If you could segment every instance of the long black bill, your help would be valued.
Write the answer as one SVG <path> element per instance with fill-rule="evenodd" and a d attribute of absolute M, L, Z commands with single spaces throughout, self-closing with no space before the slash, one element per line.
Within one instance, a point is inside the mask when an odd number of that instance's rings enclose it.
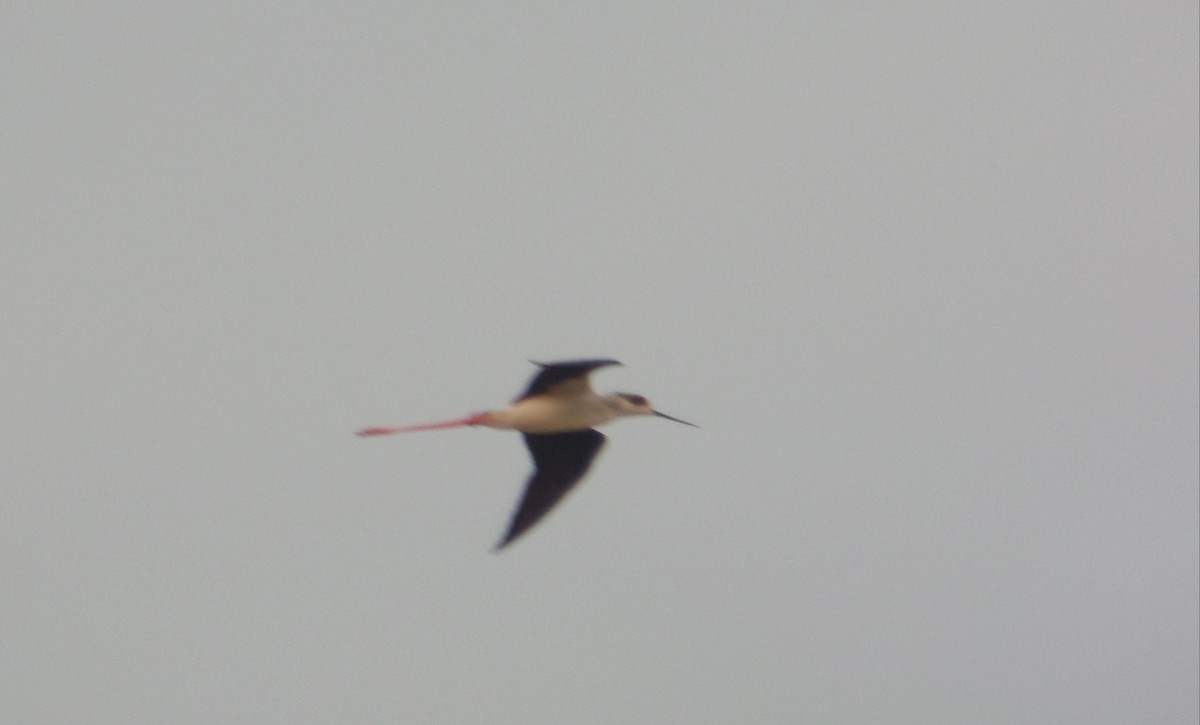
<path fill-rule="evenodd" d="M 665 414 L 658 411 L 653 411 L 653 415 L 660 417 L 676 422 L 693 427 L 700 428 L 695 424 L 681 420 Z"/>

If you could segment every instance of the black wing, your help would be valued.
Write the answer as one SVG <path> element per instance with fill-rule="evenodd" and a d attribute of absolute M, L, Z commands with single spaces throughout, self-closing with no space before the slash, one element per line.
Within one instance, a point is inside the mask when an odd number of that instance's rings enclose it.
<path fill-rule="evenodd" d="M 517 400 L 549 392 L 551 388 L 573 379 L 583 379 L 586 385 L 586 377 L 592 370 L 602 367 L 622 364 L 618 361 L 610 359 L 595 359 L 549 363 L 534 363 L 543 369 L 534 376 L 525 392 L 520 395 Z"/>
<path fill-rule="evenodd" d="M 524 439 L 534 461 L 535 469 L 527 484 L 522 498 L 514 514 L 507 532 L 495 548 L 502 549 L 534 525 L 544 516 L 583 478 L 605 441 L 605 436 L 594 429 L 551 434 L 524 434 Z"/>

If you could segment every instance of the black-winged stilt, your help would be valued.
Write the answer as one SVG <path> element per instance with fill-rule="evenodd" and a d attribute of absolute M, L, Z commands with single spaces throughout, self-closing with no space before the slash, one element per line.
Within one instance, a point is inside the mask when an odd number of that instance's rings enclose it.
<path fill-rule="evenodd" d="M 600 396 L 590 387 L 588 376 L 594 369 L 622 364 L 610 358 L 535 364 L 542 368 L 532 379 L 527 389 L 507 408 L 429 424 L 395 427 L 373 427 L 357 431 L 360 436 L 378 436 L 404 432 L 472 426 L 521 431 L 535 467 L 507 531 L 495 547 L 497 551 L 508 545 L 539 521 L 583 478 L 605 441 L 605 436 L 593 428 L 620 417 L 652 415 L 695 427 L 689 423 L 654 410 L 647 399 L 641 395 L 622 393 Z"/>

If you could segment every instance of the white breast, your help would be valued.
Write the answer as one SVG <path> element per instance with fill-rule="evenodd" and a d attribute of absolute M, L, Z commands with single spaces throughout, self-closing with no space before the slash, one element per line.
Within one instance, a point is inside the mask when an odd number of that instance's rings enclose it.
<path fill-rule="evenodd" d="M 563 398 L 548 396 L 536 396 L 519 401 L 508 408 L 493 412 L 484 425 L 495 428 L 516 430 L 526 433 L 552 433 L 583 430 L 605 423 L 616 417 L 616 413 L 598 396 Z"/>

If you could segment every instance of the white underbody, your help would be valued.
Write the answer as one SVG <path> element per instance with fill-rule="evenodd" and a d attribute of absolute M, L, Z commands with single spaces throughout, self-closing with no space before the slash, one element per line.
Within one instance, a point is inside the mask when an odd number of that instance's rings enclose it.
<path fill-rule="evenodd" d="M 521 400 L 505 409 L 490 412 L 479 424 L 487 427 L 538 434 L 555 433 L 584 430 L 606 423 L 622 414 L 604 398 L 594 394 L 583 396 L 560 397 L 552 396 L 535 396 Z"/>

